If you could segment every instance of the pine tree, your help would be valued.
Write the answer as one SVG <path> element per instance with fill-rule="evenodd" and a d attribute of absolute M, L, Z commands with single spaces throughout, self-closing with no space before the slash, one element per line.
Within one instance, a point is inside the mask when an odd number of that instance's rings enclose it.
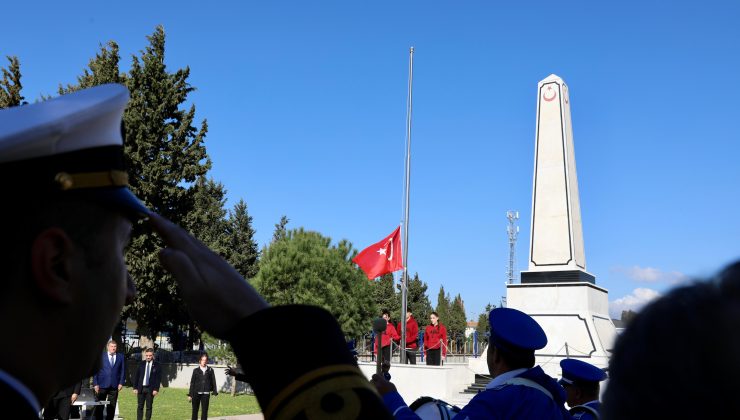
<path fill-rule="evenodd" d="M 459 293 L 454 299 L 450 307 L 450 313 L 448 323 L 446 324 L 450 340 L 456 343 L 456 348 L 459 349 L 465 338 L 465 332 L 467 325 L 464 303 Z"/>
<path fill-rule="evenodd" d="M 0 109 L 26 104 L 25 100 L 21 93 L 22 89 L 20 64 L 19 59 L 15 56 L 7 56 L 9 63 L 8 68 L 2 68 L 2 80 L 0 80 Z"/>
<path fill-rule="evenodd" d="M 414 317 L 421 328 L 425 325 L 429 323 L 429 316 L 432 311 L 431 303 L 427 295 L 428 285 L 420 280 L 418 273 L 415 273 L 413 277 L 409 279 L 407 290 L 407 306 L 412 312 Z M 405 315 L 402 319 L 405 319 Z"/>
<path fill-rule="evenodd" d="M 104 83 L 125 83 L 132 96 L 124 115 L 125 152 L 131 189 L 148 207 L 192 231 L 210 246 L 225 248 L 218 234 L 219 226 L 205 226 L 196 221 L 208 220 L 218 225 L 223 223 L 223 209 L 218 207 L 223 195 L 222 187 L 204 179 L 210 165 L 203 143 L 208 126 L 204 119 L 199 129 L 194 124 L 195 106 L 191 105 L 187 110 L 180 109 L 193 89 L 188 83 L 189 68 L 181 69 L 173 73 L 168 71 L 165 64 L 165 34 L 161 26 L 148 38 L 149 44 L 138 56 L 134 56 L 130 72 L 125 74 L 120 73 L 118 45 L 112 41 L 102 47 L 77 80 L 77 84 L 59 88 L 60 93 L 66 93 Z M 129 270 L 137 286 L 137 297 L 133 304 L 125 308 L 124 314 L 137 320 L 140 332 L 151 336 L 166 328 L 175 342 L 182 343 L 183 329 L 194 330 L 193 325 L 178 294 L 174 279 L 163 270 L 158 261 L 157 254 L 162 245 L 161 240 L 142 226 L 136 226 L 127 255 Z M 205 209 L 195 207 L 207 202 Z"/>
<path fill-rule="evenodd" d="M 439 317 L 439 322 L 447 327 L 450 321 L 451 305 L 449 293 L 445 293 L 444 287 L 445 286 L 441 285 L 437 300 L 437 305 L 435 310 Z"/>
<path fill-rule="evenodd" d="M 275 242 L 285 238 L 287 236 L 287 232 L 286 227 L 289 222 L 288 216 L 283 215 L 278 223 L 274 225 L 275 227 L 273 234 L 272 242 Z"/>
<path fill-rule="evenodd" d="M 119 71 L 119 65 L 120 57 L 118 44 L 113 41 L 109 41 L 106 46 L 101 45 L 99 51 L 94 58 L 88 62 L 88 68 L 83 70 L 83 75 L 77 77 L 77 84 L 73 85 L 69 84 L 65 87 L 60 85 L 58 91 L 60 95 L 103 84 L 110 83 L 119 83 L 124 84 L 127 76 Z"/>
<path fill-rule="evenodd" d="M 165 31 L 160 25 L 152 35 L 147 37 L 149 44 L 139 57 L 134 56 L 131 68 L 125 80 L 132 96 L 124 117 L 126 143 L 125 148 L 132 190 L 148 207 L 178 224 L 193 229 L 201 221 L 223 222 L 223 210 L 206 197 L 210 194 L 219 194 L 219 187 L 203 180 L 211 164 L 203 144 L 208 126 L 204 119 L 199 129 L 194 124 L 195 106 L 191 105 L 186 111 L 180 108 L 186 101 L 188 94 L 194 90 L 187 81 L 189 74 L 189 68 L 168 72 L 165 63 Z M 139 296 L 128 312 L 140 324 L 155 333 L 166 328 L 173 335 L 181 334 L 180 329 L 185 326 L 192 331 L 192 323 L 178 294 L 175 281 L 159 264 L 157 254 L 162 245 L 160 238 L 140 227 L 135 233 L 128 255 L 131 274 L 136 283 Z M 202 237 L 209 246 L 219 247 L 222 239 L 217 234 L 219 227 L 200 226 L 195 234 Z M 207 203 L 207 209 L 196 209 L 196 203 Z M 110 75 L 114 72 L 102 72 L 102 68 L 96 70 Z M 215 249 L 223 255 L 224 249 Z M 205 214 L 213 210 L 218 214 Z"/>
<path fill-rule="evenodd" d="M 378 312 L 375 317 L 381 316 L 381 311 L 388 310 L 392 321 L 394 322 L 394 327 L 400 319 L 406 319 L 400 317 L 400 294 L 396 293 L 394 285 L 395 283 L 394 278 L 392 273 L 388 273 L 373 281 L 371 283 L 373 287 L 373 299 L 378 308 Z"/>
<path fill-rule="evenodd" d="M 234 207 L 229 214 L 227 230 L 227 235 L 229 242 L 229 249 L 228 260 L 232 266 L 234 266 L 241 275 L 248 279 L 252 278 L 258 273 L 259 254 L 258 245 L 254 239 L 255 231 L 252 226 L 252 217 L 248 214 L 247 205 L 244 200 L 240 200 Z"/>
<path fill-rule="evenodd" d="M 478 321 L 478 325 L 476 329 L 478 336 L 478 340 L 482 343 L 488 343 L 490 331 L 489 316 L 490 311 L 494 309 L 496 306 L 489 303 L 485 306 L 485 311 L 479 315 Z"/>

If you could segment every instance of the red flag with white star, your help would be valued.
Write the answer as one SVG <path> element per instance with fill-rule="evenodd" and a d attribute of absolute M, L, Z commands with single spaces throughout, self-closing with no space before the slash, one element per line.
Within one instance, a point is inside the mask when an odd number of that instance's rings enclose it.
<path fill-rule="evenodd" d="M 404 268 L 402 258 L 400 235 L 400 225 L 392 233 L 382 240 L 362 250 L 352 261 L 356 263 L 363 271 L 370 280 L 381 276 Z"/>

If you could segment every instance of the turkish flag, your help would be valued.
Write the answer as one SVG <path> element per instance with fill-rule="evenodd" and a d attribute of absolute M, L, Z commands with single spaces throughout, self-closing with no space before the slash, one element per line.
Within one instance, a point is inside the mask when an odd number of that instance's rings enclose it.
<path fill-rule="evenodd" d="M 381 276 L 404 268 L 402 258 L 400 235 L 400 225 L 388 236 L 382 240 L 362 250 L 352 261 L 356 263 L 364 272 L 370 280 Z"/>

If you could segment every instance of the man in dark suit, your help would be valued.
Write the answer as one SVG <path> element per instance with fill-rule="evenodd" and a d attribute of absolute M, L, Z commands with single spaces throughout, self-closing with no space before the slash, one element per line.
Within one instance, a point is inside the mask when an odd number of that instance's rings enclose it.
<path fill-rule="evenodd" d="M 74 385 L 63 389 L 59 391 L 52 397 L 44 408 L 43 419 L 46 420 L 52 420 L 56 419 L 67 420 L 70 418 L 71 405 L 76 401 L 81 391 L 81 382 L 78 382 Z"/>
<path fill-rule="evenodd" d="M 154 360 L 154 350 L 150 348 L 145 350 L 145 360 L 142 361 L 137 368 L 133 378 L 133 391 L 137 396 L 138 401 L 137 412 L 137 420 L 143 420 L 144 404 L 146 401 L 146 419 L 150 420 L 152 416 L 152 407 L 154 397 L 158 394 L 161 380 L 161 368 L 160 363 Z"/>
<path fill-rule="evenodd" d="M 97 401 L 103 401 L 107 399 L 108 403 L 106 413 L 106 420 L 113 420 L 118 396 L 118 392 L 122 389 L 125 381 L 125 362 L 124 357 L 121 353 L 117 353 L 117 343 L 113 340 L 109 340 L 107 347 L 107 351 L 102 354 L 101 369 L 93 377 L 93 383 Z M 102 419 L 103 409 L 103 405 L 95 407 L 95 415 L 97 419 Z"/>

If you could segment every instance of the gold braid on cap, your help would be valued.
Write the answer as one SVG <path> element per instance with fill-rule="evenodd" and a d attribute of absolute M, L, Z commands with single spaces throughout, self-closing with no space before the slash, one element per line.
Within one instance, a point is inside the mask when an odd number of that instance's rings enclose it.
<path fill-rule="evenodd" d="M 67 190 L 89 188 L 93 188 L 121 186 L 128 186 L 128 175 L 125 171 L 117 170 L 111 170 L 109 171 L 70 174 L 66 172 L 61 172 L 57 173 L 54 179 L 56 183 L 60 186 L 61 190 Z"/>

